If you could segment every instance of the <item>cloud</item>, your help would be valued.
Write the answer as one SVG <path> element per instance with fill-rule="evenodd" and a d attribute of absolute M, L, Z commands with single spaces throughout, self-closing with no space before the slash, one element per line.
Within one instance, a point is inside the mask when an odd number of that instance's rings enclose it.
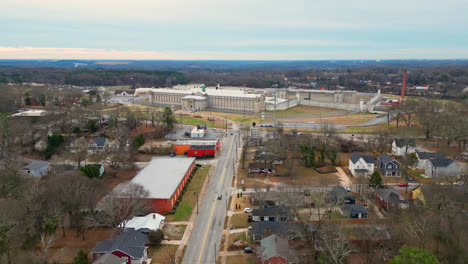
<path fill-rule="evenodd" d="M 163 53 L 152 51 L 117 50 L 107 49 L 72 48 L 46 47 L 0 47 L 0 59 L 72 59 L 95 60 L 152 60 L 165 60 L 178 59 L 178 56 L 170 56 Z"/>
<path fill-rule="evenodd" d="M 173 52 L 175 51 L 168 51 L 163 52 L 149 51 L 115 50 L 75 48 L 40 47 L 0 47 L 0 59 L 73 59 L 96 60 L 335 60 L 339 59 L 350 60 L 396 59 L 468 59 L 468 48 L 437 48 L 415 49 L 417 48 L 403 49 L 373 50 L 346 50 L 324 51 L 284 51 L 280 52 L 272 51 L 264 51 L 260 52 L 248 51 L 200 51 L 188 50 Z"/>

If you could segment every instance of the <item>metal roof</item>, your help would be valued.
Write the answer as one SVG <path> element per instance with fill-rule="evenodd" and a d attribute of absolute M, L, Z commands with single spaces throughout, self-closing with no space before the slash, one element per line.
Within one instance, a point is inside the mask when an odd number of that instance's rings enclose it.
<path fill-rule="evenodd" d="M 159 199 L 170 199 L 188 170 L 195 160 L 195 157 L 156 157 L 132 179 L 131 183 L 142 185 L 150 193 L 148 198 Z"/>
<path fill-rule="evenodd" d="M 41 168 L 45 166 L 48 166 L 48 163 L 44 161 L 35 161 L 31 163 L 23 168 L 23 169 L 32 170 L 36 170 Z"/>

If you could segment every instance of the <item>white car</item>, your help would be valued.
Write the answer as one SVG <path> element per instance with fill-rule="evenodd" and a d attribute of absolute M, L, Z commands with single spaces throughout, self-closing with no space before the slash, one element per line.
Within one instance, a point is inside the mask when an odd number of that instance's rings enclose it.
<path fill-rule="evenodd" d="M 440 185 L 444 186 L 449 185 L 451 184 L 447 182 L 441 182 Z"/>
<path fill-rule="evenodd" d="M 252 213 L 252 209 L 250 208 L 244 208 L 244 213 Z"/>
<path fill-rule="evenodd" d="M 306 123 L 310 124 L 315 124 L 315 122 L 311 121 Z"/>
<path fill-rule="evenodd" d="M 464 185 L 464 182 L 463 181 L 459 181 L 452 184 L 457 185 L 461 185 L 459 186 Z"/>

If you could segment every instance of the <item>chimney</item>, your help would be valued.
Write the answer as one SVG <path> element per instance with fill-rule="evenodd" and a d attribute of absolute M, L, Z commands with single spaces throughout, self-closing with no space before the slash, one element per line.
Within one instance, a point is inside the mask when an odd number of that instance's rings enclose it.
<path fill-rule="evenodd" d="M 154 215 L 153 213 L 153 219 L 157 218 L 156 217 L 155 213 Z"/>
<path fill-rule="evenodd" d="M 408 71 L 404 70 L 404 73 L 402 85 L 401 98 L 401 102 L 405 101 L 404 100 L 405 92 L 406 80 L 407 72 Z"/>
<path fill-rule="evenodd" d="M 271 232 L 270 227 L 266 227 L 265 230 L 265 237 L 266 237 L 270 236 Z"/>

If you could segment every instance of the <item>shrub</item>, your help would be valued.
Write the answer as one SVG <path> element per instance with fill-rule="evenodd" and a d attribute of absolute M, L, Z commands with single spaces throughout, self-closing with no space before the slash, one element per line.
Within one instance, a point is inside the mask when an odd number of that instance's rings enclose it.
<path fill-rule="evenodd" d="M 89 178 L 98 178 L 100 175 L 100 165 L 96 164 L 92 164 L 90 165 L 86 165 L 80 168 L 80 171 L 81 173 Z"/>
<path fill-rule="evenodd" d="M 84 249 L 80 249 L 77 253 L 77 254 L 73 259 L 72 264 L 89 264 L 88 257 L 87 259 L 87 254 L 82 250 Z"/>
<path fill-rule="evenodd" d="M 149 241 L 151 246 L 156 246 L 160 245 L 161 241 L 162 241 L 164 236 L 161 230 L 159 229 L 155 231 L 154 230 L 150 231 L 150 232 L 148 236 Z"/>
<path fill-rule="evenodd" d="M 134 137 L 133 141 L 135 149 L 139 149 L 145 142 L 145 138 L 144 138 L 143 134 L 139 134 L 138 136 Z"/>

